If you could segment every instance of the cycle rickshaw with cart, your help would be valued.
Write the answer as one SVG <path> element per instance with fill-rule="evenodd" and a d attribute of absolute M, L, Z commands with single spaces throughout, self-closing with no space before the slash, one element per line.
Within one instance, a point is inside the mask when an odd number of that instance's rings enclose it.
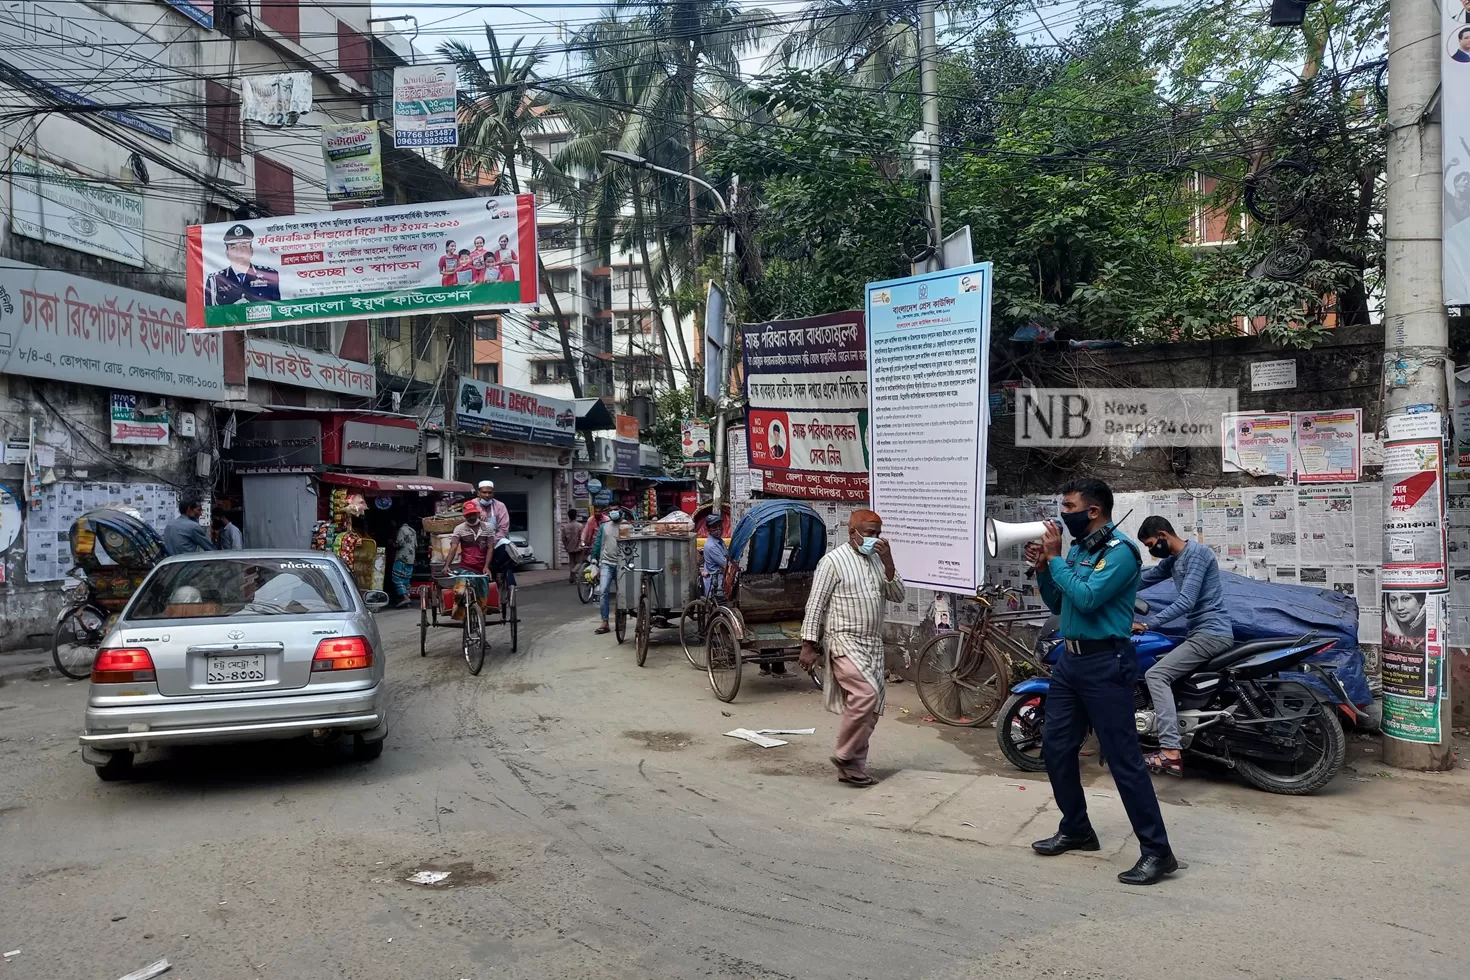
<path fill-rule="evenodd" d="M 432 578 L 419 590 L 420 618 L 420 655 L 427 656 L 427 638 L 431 627 L 457 628 L 462 631 L 462 651 L 471 674 L 478 674 L 482 668 L 488 645 L 487 626 L 504 625 L 509 627 L 511 653 L 518 650 L 519 619 L 513 570 L 508 572 L 503 586 L 493 574 L 449 570 L 431 556 Z M 434 519 L 425 519 L 426 530 Z"/>
<path fill-rule="evenodd" d="M 137 512 L 109 506 L 87 512 L 74 521 L 67 535 L 74 567 L 71 573 L 83 581 L 78 595 L 58 617 L 52 639 L 52 655 L 56 668 L 69 679 L 87 679 L 108 626 L 149 573 L 165 556 L 162 538 Z"/>
<path fill-rule="evenodd" d="M 729 559 L 733 574 L 727 575 L 728 599 L 709 611 L 705 639 L 705 663 L 712 690 L 721 701 L 732 702 L 739 692 L 743 665 L 751 663 L 767 666 L 799 660 L 802 622 L 816 566 L 827 550 L 827 530 L 823 517 L 809 505 L 797 501 L 771 500 L 756 504 L 737 524 L 730 540 Z M 819 673 L 812 676 L 820 686 Z"/>

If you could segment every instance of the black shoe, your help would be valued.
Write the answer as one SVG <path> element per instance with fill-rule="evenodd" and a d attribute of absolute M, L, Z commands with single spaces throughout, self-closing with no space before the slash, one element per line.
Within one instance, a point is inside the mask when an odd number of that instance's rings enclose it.
<path fill-rule="evenodd" d="M 1165 876 L 1177 871 L 1179 866 L 1176 858 L 1172 853 L 1164 856 L 1143 855 L 1131 870 L 1118 874 L 1118 880 L 1123 883 L 1133 885 L 1153 885 L 1162 880 Z"/>
<path fill-rule="evenodd" d="M 1059 855 L 1071 850 L 1094 851 L 1100 850 L 1100 844 L 1095 832 L 1083 837 L 1073 837 L 1060 832 L 1044 840 L 1033 842 L 1032 847 L 1037 853 L 1046 856 L 1052 856 Z"/>

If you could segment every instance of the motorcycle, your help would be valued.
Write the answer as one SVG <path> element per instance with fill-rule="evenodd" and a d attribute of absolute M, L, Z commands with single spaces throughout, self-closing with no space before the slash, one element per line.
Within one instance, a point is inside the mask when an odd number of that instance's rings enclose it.
<path fill-rule="evenodd" d="M 1358 712 L 1334 673 L 1306 660 L 1337 643 L 1311 632 L 1302 636 L 1258 640 L 1237 645 L 1214 658 L 1173 685 L 1184 755 L 1221 764 L 1238 772 L 1249 784 L 1271 793 L 1302 796 L 1318 791 L 1335 777 L 1346 757 L 1346 738 L 1335 711 L 1341 710 L 1354 722 Z M 1016 768 L 1032 772 L 1046 771 L 1041 746 L 1049 677 L 1037 677 L 1015 684 L 997 719 L 997 738 L 1003 754 Z M 1140 669 L 1135 694 L 1135 727 L 1146 751 L 1157 750 L 1157 718 L 1143 675 L 1178 643 L 1176 639 L 1151 631 L 1132 635 L 1132 643 Z M 1334 706 L 1302 681 L 1278 677 L 1280 671 L 1308 672 L 1320 678 L 1339 703 Z M 1054 666 L 1065 651 L 1059 636 L 1040 641 L 1052 644 L 1044 659 Z"/>

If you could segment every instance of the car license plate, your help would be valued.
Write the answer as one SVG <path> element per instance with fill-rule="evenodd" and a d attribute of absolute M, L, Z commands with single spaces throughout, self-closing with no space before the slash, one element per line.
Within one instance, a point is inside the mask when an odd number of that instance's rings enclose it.
<path fill-rule="evenodd" d="M 210 684 L 220 684 L 259 681 L 265 680 L 265 656 L 261 654 L 247 655 L 215 656 L 207 658 L 206 671 L 206 681 Z"/>

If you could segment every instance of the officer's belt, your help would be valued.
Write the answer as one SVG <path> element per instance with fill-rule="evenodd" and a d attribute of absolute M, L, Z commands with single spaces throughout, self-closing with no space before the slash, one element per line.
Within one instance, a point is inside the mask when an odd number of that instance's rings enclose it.
<path fill-rule="evenodd" d="M 1064 639 L 1065 650 L 1072 655 L 1083 656 L 1097 654 L 1113 653 L 1126 641 L 1122 639 Z"/>

